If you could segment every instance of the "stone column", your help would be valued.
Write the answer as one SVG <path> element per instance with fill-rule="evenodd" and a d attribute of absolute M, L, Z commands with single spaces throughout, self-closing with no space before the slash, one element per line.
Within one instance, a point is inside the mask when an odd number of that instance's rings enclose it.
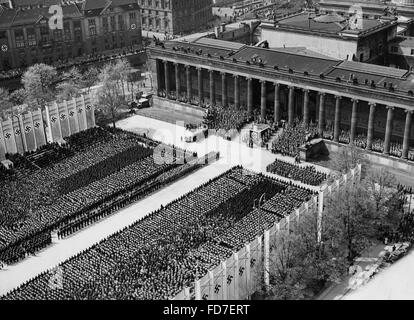
<path fill-rule="evenodd" d="M 368 124 L 367 139 L 367 145 L 366 149 L 369 150 L 371 150 L 374 132 L 374 126 L 375 110 L 376 104 L 371 102 L 369 103 L 370 107 L 369 118 Z"/>
<path fill-rule="evenodd" d="M 261 118 L 264 119 L 265 119 L 266 113 L 266 81 L 264 80 L 259 81 L 261 82 Z"/>
<path fill-rule="evenodd" d="M 353 103 L 352 108 L 351 122 L 350 139 L 350 144 L 353 144 L 355 139 L 356 133 L 357 122 L 358 118 L 357 119 L 358 113 L 358 100 L 356 99 L 351 99 L 352 103 Z"/>
<path fill-rule="evenodd" d="M 239 108 L 240 106 L 240 94 L 239 81 L 239 77 L 238 75 L 234 75 L 234 100 L 235 108 Z"/>
<path fill-rule="evenodd" d="M 200 67 L 197 68 L 198 74 L 198 87 L 199 103 L 200 107 L 202 105 L 204 97 L 203 88 L 202 68 Z"/>
<path fill-rule="evenodd" d="M 383 153 L 387 155 L 390 153 L 390 145 L 393 127 L 393 115 L 394 107 L 387 106 L 388 111 L 387 116 L 386 129 L 384 141 L 384 151 Z"/>
<path fill-rule="evenodd" d="M 320 95 L 319 111 L 318 130 L 320 135 L 322 136 L 324 130 L 325 112 L 325 93 L 321 92 Z"/>
<path fill-rule="evenodd" d="M 305 125 L 308 125 L 309 123 L 309 92 L 311 92 L 307 89 L 304 89 L 304 97 L 303 114 L 303 120 Z"/>
<path fill-rule="evenodd" d="M 280 84 L 278 83 L 274 83 L 275 89 L 274 108 L 274 122 L 278 125 L 280 121 Z"/>
<path fill-rule="evenodd" d="M 188 65 L 185 66 L 186 71 L 186 75 L 187 89 L 187 97 L 189 104 L 191 100 L 192 91 L 191 88 L 191 67 Z"/>
<path fill-rule="evenodd" d="M 250 116 L 253 112 L 253 87 L 252 78 L 248 77 L 250 78 L 247 78 L 247 105 L 248 113 Z"/>
<path fill-rule="evenodd" d="M 294 121 L 294 99 L 295 87 L 293 86 L 289 86 L 289 90 L 288 105 L 288 123 L 289 125 L 293 125 Z"/>
<path fill-rule="evenodd" d="M 210 88 L 210 101 L 211 105 L 215 105 L 215 89 L 214 74 L 214 70 L 209 70 Z"/>
<path fill-rule="evenodd" d="M 168 99 L 170 92 L 170 87 L 169 70 L 169 66 L 168 61 L 163 61 L 164 63 L 164 68 L 165 84 L 166 96 Z"/>
<path fill-rule="evenodd" d="M 222 80 L 222 103 L 223 107 L 227 106 L 227 89 L 226 74 L 225 72 L 221 72 Z"/>
<path fill-rule="evenodd" d="M 175 76 L 176 92 L 176 99 L 178 100 L 180 93 L 180 79 L 179 68 L 179 64 L 177 63 L 175 63 Z"/>
<path fill-rule="evenodd" d="M 341 112 L 340 108 L 341 108 L 340 104 L 341 98 L 340 96 L 335 96 L 336 101 L 335 105 L 335 109 L 334 128 L 334 136 L 333 141 L 335 142 L 339 142 L 340 128 Z"/>
<path fill-rule="evenodd" d="M 413 110 L 405 110 L 406 114 L 405 128 L 404 133 L 403 147 L 402 156 L 403 159 L 408 159 L 409 143 L 411 131 L 411 123 Z"/>

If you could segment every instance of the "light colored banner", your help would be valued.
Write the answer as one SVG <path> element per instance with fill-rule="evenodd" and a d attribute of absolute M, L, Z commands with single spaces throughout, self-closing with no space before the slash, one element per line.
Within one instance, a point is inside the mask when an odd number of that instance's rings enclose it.
<path fill-rule="evenodd" d="M 86 112 L 87 128 L 91 128 L 95 127 L 95 110 L 91 100 L 91 97 L 88 95 L 83 95 L 85 107 Z"/>
<path fill-rule="evenodd" d="M 23 131 L 26 142 L 27 151 L 35 151 L 37 148 L 36 140 L 35 138 L 33 120 L 32 115 L 33 114 L 29 111 L 22 115 L 23 123 Z"/>
<path fill-rule="evenodd" d="M 87 124 L 85 107 L 83 97 L 81 96 L 76 98 L 75 97 L 76 104 L 76 108 L 78 119 L 79 127 L 79 131 L 83 131 L 87 129 Z"/>
<path fill-rule="evenodd" d="M 3 129 L 3 134 L 7 153 L 11 154 L 15 154 L 17 153 L 17 149 L 13 130 L 12 121 L 13 120 L 9 119 L 5 121 L 4 121 L 2 125 Z"/>
<path fill-rule="evenodd" d="M 39 148 L 44 145 L 46 144 L 45 129 L 41 110 L 40 108 L 38 109 L 33 111 L 32 114 L 33 123 L 35 139 L 37 148 Z"/>
<path fill-rule="evenodd" d="M 69 119 L 69 125 L 71 134 L 74 134 L 79 132 L 79 127 L 78 118 L 76 110 L 76 103 L 75 99 L 74 99 L 66 101 Z"/>
<path fill-rule="evenodd" d="M 5 154 L 7 153 L 6 149 L 5 140 L 3 135 L 3 131 L 2 124 L 0 121 L 0 161 L 6 160 L 5 159 Z"/>
<path fill-rule="evenodd" d="M 18 153 L 22 154 L 26 151 L 26 147 L 25 138 L 23 132 L 23 123 L 21 117 L 22 116 L 14 116 L 12 120 L 14 136 L 15 136 L 15 140 L 17 151 Z"/>
<path fill-rule="evenodd" d="M 56 103 L 51 104 L 53 105 L 46 106 L 46 111 L 49 117 L 48 122 L 50 127 L 52 139 L 53 142 L 57 142 L 62 140 L 62 135 L 60 125 L 59 117 L 58 108 Z"/>
<path fill-rule="evenodd" d="M 60 124 L 61 129 L 62 137 L 69 137 L 71 134 L 69 123 L 69 119 L 68 112 L 67 108 L 66 101 L 65 101 L 57 103 L 58 109 Z"/>

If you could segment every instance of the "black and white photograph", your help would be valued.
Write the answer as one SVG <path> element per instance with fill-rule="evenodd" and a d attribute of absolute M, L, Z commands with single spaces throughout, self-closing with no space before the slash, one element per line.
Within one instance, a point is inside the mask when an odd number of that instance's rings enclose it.
<path fill-rule="evenodd" d="M 258 319 L 261 307 L 276 310 L 282 301 L 324 301 L 414 300 L 414 64 L 414 0 L 0 0 L 0 306 L 13 301 L 133 301 L 150 313 L 145 318 L 162 320 L 200 318 Z"/>

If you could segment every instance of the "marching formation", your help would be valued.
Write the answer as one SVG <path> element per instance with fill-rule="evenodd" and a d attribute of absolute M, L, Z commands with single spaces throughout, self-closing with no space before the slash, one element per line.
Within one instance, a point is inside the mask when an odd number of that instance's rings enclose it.
<path fill-rule="evenodd" d="M 292 164 L 281 160 L 276 159 L 274 162 L 268 165 L 266 171 L 291 179 L 301 182 L 308 185 L 317 186 L 323 183 L 327 178 L 327 174 L 322 172 L 317 171 L 314 166 L 300 166 L 296 164 Z"/>
<path fill-rule="evenodd" d="M 14 173 L 4 173 L 2 177 L 0 205 L 2 209 L 0 216 L 0 260 L 8 264 L 15 262 L 49 244 L 51 240 L 50 233 L 55 230 L 64 230 L 60 235 L 65 235 L 79 229 L 79 226 L 88 224 L 103 216 L 104 209 L 111 213 L 121 198 L 141 196 L 171 180 L 165 174 L 195 158 L 196 155 L 173 147 L 165 146 L 162 154 L 153 156 L 153 147 L 158 146 L 157 142 L 118 130 L 94 128 L 68 138 L 66 147 L 68 151 L 60 153 L 59 157 L 53 152 L 60 149 L 56 147 L 40 151 L 46 159 L 61 159 L 57 162 L 48 162 L 40 157 L 30 162 L 28 157 L 20 157 L 22 166 L 17 161 Z M 192 166 L 188 169 L 169 172 L 174 179 L 196 167 Z M 163 176 L 162 180 L 156 180 L 159 176 Z M 61 160 L 62 153 L 67 156 Z M 178 157 L 181 161 L 175 161 Z"/>
<path fill-rule="evenodd" d="M 167 299 L 173 297 L 184 288 L 206 274 L 209 270 L 280 219 L 304 201 L 310 199 L 312 192 L 295 186 L 248 171 L 240 167 L 235 167 L 158 210 L 60 265 L 63 275 L 61 288 L 50 288 L 49 282 L 54 272 L 45 272 L 7 295 L 3 299 Z"/>

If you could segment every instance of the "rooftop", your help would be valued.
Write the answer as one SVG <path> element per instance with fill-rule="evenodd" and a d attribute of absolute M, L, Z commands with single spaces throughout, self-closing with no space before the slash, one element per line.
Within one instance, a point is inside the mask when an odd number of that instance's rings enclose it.
<path fill-rule="evenodd" d="M 200 56 L 204 59 L 217 59 L 239 63 L 244 65 L 259 66 L 266 69 L 270 68 L 276 72 L 289 72 L 295 74 L 314 76 L 320 77 L 323 73 L 324 78 L 334 81 L 338 78 L 349 83 L 351 75 L 359 80 L 357 82 L 363 86 L 366 81 L 369 85 L 373 81 L 378 89 L 383 88 L 384 83 L 392 84 L 395 91 L 400 90 L 406 95 L 409 90 L 414 91 L 414 74 L 407 70 L 375 65 L 365 63 L 339 60 L 314 53 L 302 47 L 296 48 L 282 48 L 268 49 L 257 47 L 226 41 L 213 39 L 202 38 L 191 42 L 170 41 L 164 42 L 164 48 L 168 50 L 173 50 L 181 53 Z"/>
<path fill-rule="evenodd" d="M 333 35 L 358 34 L 356 35 L 368 34 L 382 27 L 392 26 L 393 22 L 388 20 L 370 19 L 364 18 L 360 24 L 358 22 L 358 27 L 353 28 L 352 25 L 348 19 L 339 15 L 330 13 L 331 14 L 321 15 L 310 14 L 302 12 L 298 14 L 293 15 L 277 20 L 273 26 L 271 26 L 267 23 L 262 24 L 262 27 L 267 28 L 272 28 L 293 29 L 297 31 L 315 32 Z"/>

